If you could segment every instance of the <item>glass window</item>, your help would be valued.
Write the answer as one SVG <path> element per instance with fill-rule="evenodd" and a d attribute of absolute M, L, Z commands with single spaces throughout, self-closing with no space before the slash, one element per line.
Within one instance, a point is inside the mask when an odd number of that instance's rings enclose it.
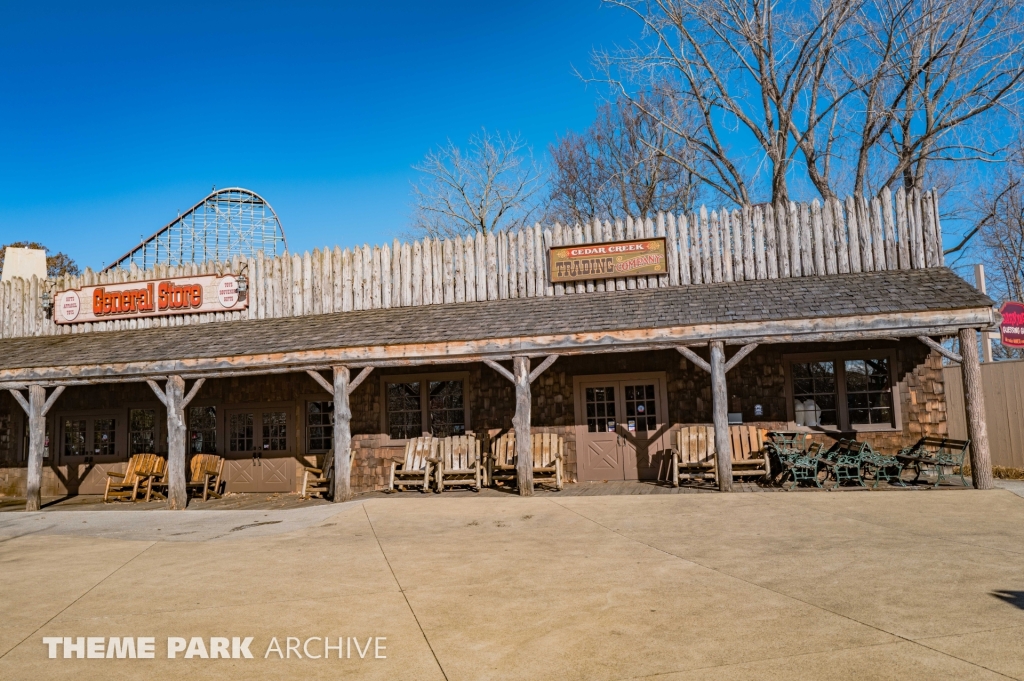
<path fill-rule="evenodd" d="M 155 453 L 155 436 L 156 416 L 154 410 L 144 409 L 131 409 L 129 413 L 129 455 L 141 453 Z"/>
<path fill-rule="evenodd" d="M 66 419 L 64 425 L 64 456 L 84 456 L 88 454 L 87 448 L 87 437 L 86 433 L 87 423 L 86 419 Z"/>
<path fill-rule="evenodd" d="M 252 451 L 254 448 L 254 434 L 253 425 L 254 415 L 251 413 L 239 413 L 235 414 L 231 414 L 229 421 L 229 449 L 233 452 L 239 452 Z"/>
<path fill-rule="evenodd" d="M 10 411 L 0 411 L 0 461 L 13 461 L 13 453 L 12 449 L 14 440 L 13 435 L 13 419 Z"/>
<path fill-rule="evenodd" d="M 887 358 L 849 360 L 845 362 L 846 395 L 850 425 L 886 424 L 893 425 L 892 394 L 889 377 L 889 364 Z"/>
<path fill-rule="evenodd" d="M 465 422 L 465 410 L 463 400 L 463 383 L 460 379 L 453 381 L 430 381 L 429 386 L 430 432 L 437 437 L 446 437 L 454 435 L 464 435 L 466 431 Z"/>
<path fill-rule="evenodd" d="M 657 420 L 655 394 L 655 384 L 645 384 L 643 385 L 628 385 L 624 387 L 626 428 L 631 432 L 642 431 L 657 431 Z"/>
<path fill-rule="evenodd" d="M 387 417 L 389 434 L 392 439 L 407 439 L 421 436 L 424 431 L 420 389 L 420 381 L 409 383 L 387 383 Z"/>
<path fill-rule="evenodd" d="M 262 412 L 262 449 L 273 451 L 287 451 L 287 417 L 286 412 L 268 412 Z"/>
<path fill-rule="evenodd" d="M 100 456 L 111 456 L 115 454 L 116 427 L 116 420 L 111 418 L 106 419 L 97 419 L 93 421 L 93 455 Z"/>
<path fill-rule="evenodd" d="M 813 427 L 818 426 L 837 426 L 835 362 L 830 361 L 821 361 L 817 362 L 797 363 L 791 364 L 795 415 L 797 424 Z"/>
<path fill-rule="evenodd" d="M 616 432 L 616 417 L 615 386 L 586 388 L 585 392 L 588 432 Z"/>
<path fill-rule="evenodd" d="M 189 451 L 193 454 L 217 454 L 217 419 L 215 406 L 189 407 Z"/>
<path fill-rule="evenodd" d="M 312 452 L 322 452 L 331 450 L 333 446 L 333 426 L 334 412 L 333 401 L 315 401 L 307 403 L 306 417 L 307 451 Z"/>

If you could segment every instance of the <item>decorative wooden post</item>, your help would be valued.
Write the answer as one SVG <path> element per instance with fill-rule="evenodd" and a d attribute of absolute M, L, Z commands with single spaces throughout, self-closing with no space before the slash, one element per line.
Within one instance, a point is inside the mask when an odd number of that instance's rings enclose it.
<path fill-rule="evenodd" d="M 961 367 L 968 434 L 970 441 L 970 460 L 972 481 L 976 489 L 992 489 L 994 485 L 985 417 L 984 400 L 977 346 L 977 337 L 975 329 L 965 328 L 958 333 L 961 358 Z"/>
<path fill-rule="evenodd" d="M 311 377 L 329 394 L 333 396 L 333 450 L 334 488 L 332 492 L 332 501 L 336 503 L 350 500 L 353 496 L 351 488 L 351 419 L 350 396 L 372 371 L 374 367 L 364 367 L 354 380 L 350 380 L 350 369 L 346 366 L 339 365 L 333 367 L 333 382 L 329 382 L 317 371 L 307 369 L 307 374 Z M 328 472 L 325 463 L 324 474 Z"/>
<path fill-rule="evenodd" d="M 43 458 L 45 447 L 45 429 L 46 415 L 65 388 L 59 385 L 47 399 L 45 388 L 39 385 L 28 385 L 28 400 L 17 390 L 11 389 L 11 393 L 28 416 L 29 442 L 26 500 L 26 511 L 38 511 L 41 507 L 41 483 Z"/>
<path fill-rule="evenodd" d="M 515 387 L 516 408 L 513 420 L 513 426 L 516 436 L 517 480 L 520 496 L 533 496 L 533 467 L 531 421 L 531 395 L 530 384 L 557 360 L 558 355 L 553 354 L 548 356 L 531 372 L 529 356 L 513 356 L 513 372 L 509 372 L 506 368 L 492 360 L 483 360 L 485 364 L 513 383 Z"/>
<path fill-rule="evenodd" d="M 187 453 L 185 409 L 206 380 L 199 378 L 186 396 L 185 391 L 185 380 L 180 376 L 169 376 L 163 389 L 153 380 L 146 381 L 165 407 L 167 414 L 168 467 L 167 469 L 168 489 L 168 506 L 170 510 L 183 510 L 187 507 L 186 466 Z"/>
<path fill-rule="evenodd" d="M 337 503 L 352 499 L 351 478 L 351 413 L 349 396 L 350 372 L 348 366 L 333 366 L 333 394 L 334 422 L 333 427 L 334 465 L 335 471 L 333 501 Z"/>
<path fill-rule="evenodd" d="M 757 342 L 744 345 L 727 363 L 724 358 L 724 341 L 710 341 L 710 363 L 705 361 L 688 347 L 680 346 L 676 348 L 681 354 L 701 369 L 711 374 L 713 407 L 713 417 L 717 472 L 719 490 L 725 492 L 732 491 L 732 464 L 731 439 L 729 434 L 726 374 L 757 347 Z"/>
<path fill-rule="evenodd" d="M 729 434 L 726 374 L 726 369 L 724 353 L 724 343 L 720 341 L 711 341 L 710 346 L 710 361 L 711 373 L 713 418 L 719 489 L 723 492 L 732 492 L 732 463 L 731 442 Z"/>
<path fill-rule="evenodd" d="M 513 423 L 516 435 L 517 474 L 518 486 L 520 496 L 533 496 L 533 468 L 531 422 L 530 358 L 523 356 L 517 356 L 513 358 L 516 407 Z"/>

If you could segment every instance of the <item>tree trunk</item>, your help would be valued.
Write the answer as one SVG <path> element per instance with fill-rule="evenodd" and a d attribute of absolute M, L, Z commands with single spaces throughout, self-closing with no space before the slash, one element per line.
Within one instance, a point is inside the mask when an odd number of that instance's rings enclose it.
<path fill-rule="evenodd" d="M 514 360 L 514 368 L 516 407 L 513 423 L 516 436 L 517 473 L 518 487 L 520 496 L 533 496 L 533 479 L 531 423 L 531 395 L 529 375 L 530 371 L 530 361 L 528 357 L 516 356 Z"/>
<path fill-rule="evenodd" d="M 711 341 L 710 346 L 710 363 L 711 369 L 714 435 L 719 489 L 723 492 L 732 492 L 732 485 L 731 444 L 729 434 L 726 375 L 725 368 L 724 345 L 723 341 Z"/>
<path fill-rule="evenodd" d="M 168 461 L 168 494 L 169 510 L 183 510 L 187 507 L 186 469 L 186 431 L 184 411 L 184 394 L 185 380 L 179 376 L 170 376 L 167 381 L 165 391 L 167 419 Z"/>
<path fill-rule="evenodd" d="M 41 483 L 45 442 L 45 428 L 46 418 L 43 410 L 46 399 L 46 392 L 44 387 L 37 385 L 30 385 L 28 389 L 29 397 L 29 412 L 28 416 L 29 440 L 26 511 L 38 511 L 41 507 Z"/>
<path fill-rule="evenodd" d="M 334 391 L 333 399 L 334 413 L 333 439 L 334 443 L 334 488 L 333 499 L 335 503 L 347 501 L 352 498 L 351 481 L 351 412 L 348 391 L 350 380 L 350 372 L 348 366 L 335 366 L 333 383 Z"/>
<path fill-rule="evenodd" d="M 970 440 L 970 461 L 972 481 L 976 489 L 992 489 L 994 485 L 985 417 L 984 399 L 978 355 L 976 330 L 970 328 L 959 330 L 959 345 L 962 358 L 961 365 L 968 436 Z"/>

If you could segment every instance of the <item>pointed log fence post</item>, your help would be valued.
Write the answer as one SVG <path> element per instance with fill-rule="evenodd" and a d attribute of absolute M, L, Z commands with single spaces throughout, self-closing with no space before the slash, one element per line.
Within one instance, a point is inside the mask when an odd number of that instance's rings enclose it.
<path fill-rule="evenodd" d="M 306 370 L 308 374 L 327 392 L 333 397 L 333 445 L 334 487 L 332 493 L 332 501 L 338 503 L 350 500 L 353 496 L 351 484 L 351 419 L 350 396 L 372 371 L 374 367 L 365 367 L 352 381 L 349 367 L 343 365 L 333 366 L 333 382 L 328 382 L 318 371 Z"/>
<path fill-rule="evenodd" d="M 28 400 L 16 388 L 9 391 L 28 416 L 29 442 L 26 500 L 26 511 L 38 511 L 41 507 L 41 484 L 43 461 L 45 446 L 45 431 L 46 415 L 64 390 L 65 386 L 57 386 L 48 398 L 45 388 L 39 385 L 28 385 Z"/>
<path fill-rule="evenodd" d="M 711 341 L 709 345 L 711 362 L 707 362 L 688 347 L 680 346 L 676 348 L 679 352 L 698 367 L 711 374 L 712 388 L 712 404 L 717 477 L 720 491 L 729 492 L 733 490 L 731 439 L 729 434 L 726 374 L 757 347 L 758 343 L 751 343 L 744 346 L 726 363 L 724 356 L 724 341 Z"/>
<path fill-rule="evenodd" d="M 485 364 L 513 383 L 515 387 L 516 410 L 513 419 L 513 426 L 516 436 L 517 482 L 520 496 L 533 496 L 533 467 L 531 421 L 531 393 L 530 384 L 557 360 L 558 355 L 549 355 L 531 372 L 530 357 L 521 355 L 513 356 L 513 372 L 509 372 L 506 368 L 492 360 L 484 360 Z"/>
<path fill-rule="evenodd" d="M 185 379 L 180 376 L 172 375 L 167 378 L 165 387 L 161 388 L 155 380 L 146 380 L 149 385 L 166 409 L 167 420 L 168 464 L 167 470 L 168 488 L 168 509 L 173 510 L 183 510 L 187 507 L 186 466 L 187 453 L 185 409 L 205 382 L 204 378 L 197 379 L 189 392 L 185 395 Z"/>
<path fill-rule="evenodd" d="M 976 489 L 992 489 L 994 486 L 985 415 L 984 399 L 977 345 L 977 333 L 972 327 L 959 330 L 959 343 L 962 359 L 961 366 L 967 427 L 968 431 L 971 472 L 972 481 Z"/>

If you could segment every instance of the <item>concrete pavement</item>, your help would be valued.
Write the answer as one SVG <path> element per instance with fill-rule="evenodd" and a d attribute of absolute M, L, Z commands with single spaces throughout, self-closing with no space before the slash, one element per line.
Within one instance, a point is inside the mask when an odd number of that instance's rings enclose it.
<path fill-rule="evenodd" d="M 534 679 L 991 679 L 1024 677 L 1024 499 L 999 489 L 991 492 L 960 491 L 640 496 L 443 498 L 409 495 L 281 511 L 91 512 L 6 513 L 0 522 L 0 679 L 147 679 L 186 674 L 199 678 Z M 112 637 L 153 637 L 155 659 L 63 659 L 63 642 L 50 660 L 43 637 L 96 637 L 104 651 Z M 192 658 L 168 659 L 167 639 L 251 638 L 252 659 L 202 659 L 194 643 Z M 320 655 L 324 636 L 343 645 L 343 659 L 309 659 L 301 650 Z M 283 655 L 268 650 L 276 637 Z"/>

